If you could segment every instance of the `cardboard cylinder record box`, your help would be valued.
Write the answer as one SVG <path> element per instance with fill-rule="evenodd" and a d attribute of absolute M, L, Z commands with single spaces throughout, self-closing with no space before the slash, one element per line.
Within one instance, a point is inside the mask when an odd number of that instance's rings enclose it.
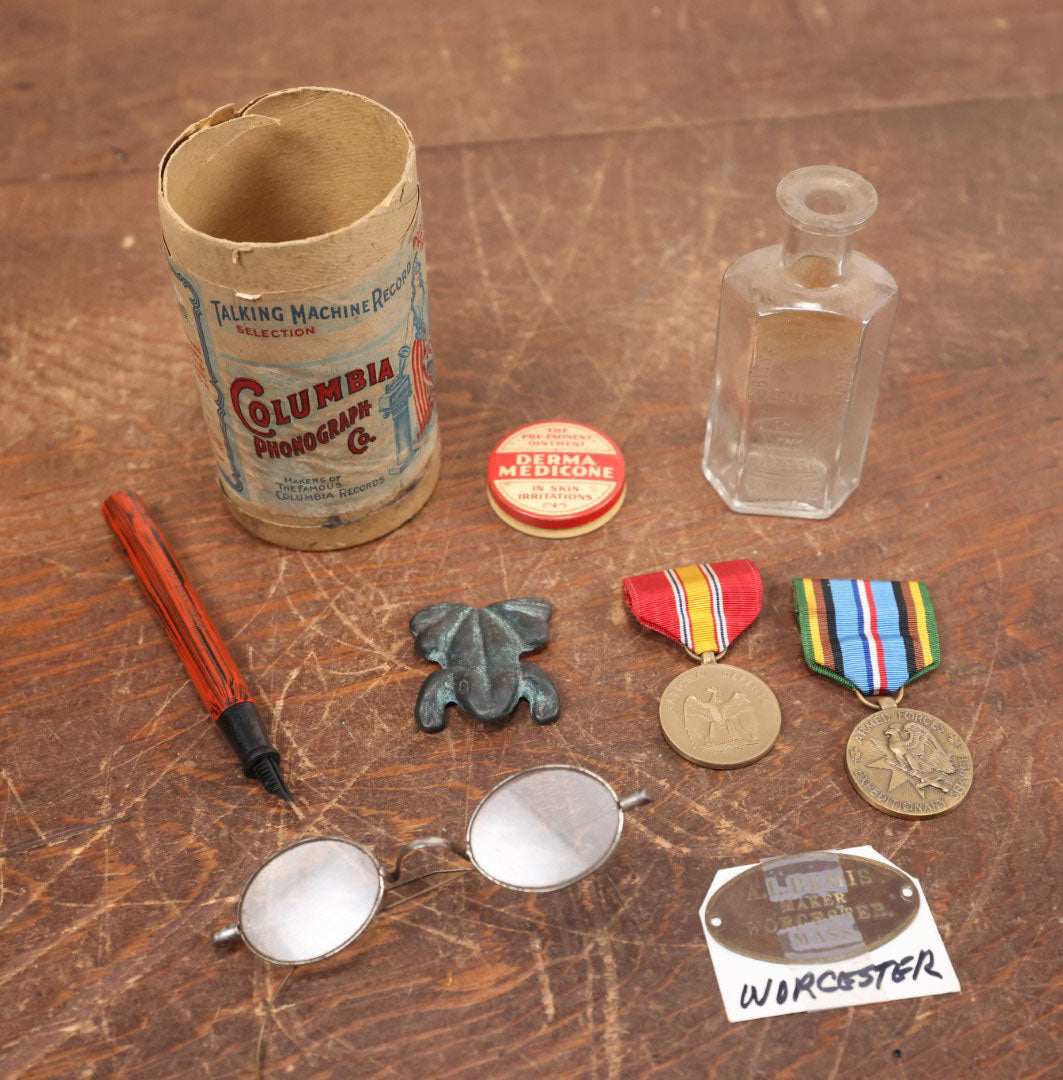
<path fill-rule="evenodd" d="M 293 549 L 336 549 L 372 540 L 403 523 L 425 504 L 438 479 L 440 458 L 420 197 L 413 140 L 402 119 L 372 100 L 343 90 L 303 87 L 268 94 L 238 111 L 228 105 L 188 128 L 170 148 L 159 167 L 159 202 L 163 233 L 223 495 L 238 521 L 256 536 Z"/>

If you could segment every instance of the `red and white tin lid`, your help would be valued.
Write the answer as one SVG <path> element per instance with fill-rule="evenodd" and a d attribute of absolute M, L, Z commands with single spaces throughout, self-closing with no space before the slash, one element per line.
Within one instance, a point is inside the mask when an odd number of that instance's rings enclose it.
<path fill-rule="evenodd" d="M 625 463 L 619 447 L 612 439 L 590 426 L 561 419 L 525 425 L 509 433 L 495 447 L 488 460 L 488 498 L 493 509 L 508 525 L 530 534 L 555 538 L 584 534 L 605 524 L 621 507 L 626 489 Z"/>

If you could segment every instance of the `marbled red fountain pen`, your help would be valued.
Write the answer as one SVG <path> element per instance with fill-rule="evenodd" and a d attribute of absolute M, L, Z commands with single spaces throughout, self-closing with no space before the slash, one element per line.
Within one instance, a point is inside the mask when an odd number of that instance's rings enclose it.
<path fill-rule="evenodd" d="M 200 697 L 241 760 L 245 775 L 257 779 L 268 792 L 289 802 L 293 799 L 279 772 L 279 754 L 265 737 L 256 706 L 248 687 L 166 539 L 147 512 L 144 503 L 135 492 L 125 491 L 112 494 L 102 505 L 102 513 L 124 549 L 135 574 L 164 625 Z"/>

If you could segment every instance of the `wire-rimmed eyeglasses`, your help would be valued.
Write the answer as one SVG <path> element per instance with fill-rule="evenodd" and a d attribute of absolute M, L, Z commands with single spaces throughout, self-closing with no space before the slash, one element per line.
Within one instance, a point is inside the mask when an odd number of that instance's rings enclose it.
<path fill-rule="evenodd" d="M 301 965 L 332 956 L 353 942 L 371 924 L 388 890 L 399 883 L 404 857 L 414 850 L 443 846 L 471 863 L 480 874 L 502 887 L 525 892 L 551 892 L 570 886 L 601 867 L 613 853 L 621 835 L 625 812 L 652 800 L 644 789 L 620 799 L 606 781 L 589 770 L 567 765 L 546 765 L 525 770 L 505 778 L 485 795 L 469 819 L 464 846 L 441 837 L 422 837 L 400 847 L 393 870 L 388 871 L 368 849 L 345 838 L 326 836 L 305 838 L 289 845 L 263 863 L 245 885 L 238 904 L 236 923 L 211 935 L 216 946 L 241 941 L 259 957 L 274 964 Z"/>

